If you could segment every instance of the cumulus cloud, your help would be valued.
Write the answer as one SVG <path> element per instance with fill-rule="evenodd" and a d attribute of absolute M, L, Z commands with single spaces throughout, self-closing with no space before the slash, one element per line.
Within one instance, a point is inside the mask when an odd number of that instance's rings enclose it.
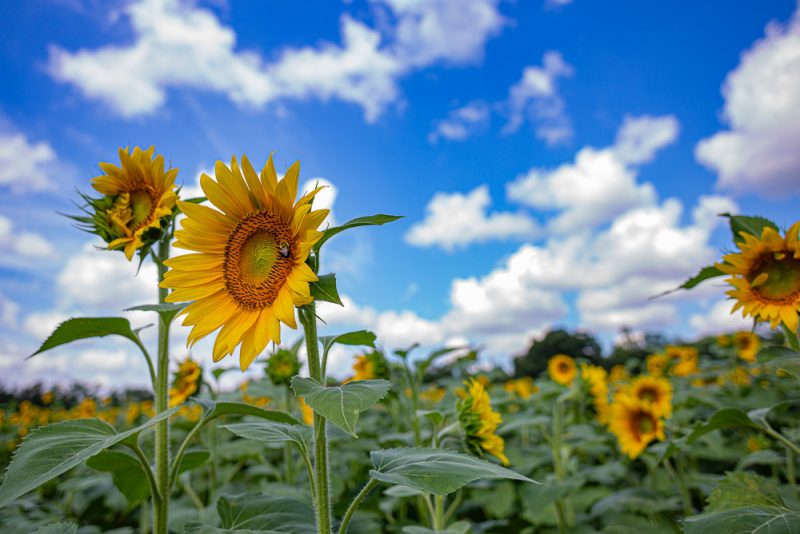
<path fill-rule="evenodd" d="M 405 237 L 408 243 L 417 246 L 439 246 L 449 252 L 473 243 L 499 239 L 522 238 L 531 238 L 538 234 L 538 226 L 532 218 L 524 213 L 498 212 L 486 213 L 491 201 L 487 185 L 482 185 L 465 194 L 457 193 L 436 193 L 427 206 L 425 219 L 411 227 Z"/>
<path fill-rule="evenodd" d="M 21 261 L 39 260 L 53 257 L 56 253 L 55 249 L 45 237 L 40 234 L 33 232 L 18 231 L 14 227 L 12 220 L 0 214 L 0 251 L 2 251 L 4 256 L 0 263 L 9 264 L 19 263 Z"/>
<path fill-rule="evenodd" d="M 718 174 L 717 187 L 738 194 L 755 193 L 769 198 L 800 193 L 800 152 L 796 143 L 800 136 L 800 8 L 785 26 L 773 21 L 766 27 L 766 35 L 742 55 L 739 65 L 729 73 L 721 90 L 725 99 L 723 116 L 729 127 L 698 143 L 695 152 L 697 159 Z"/>
<path fill-rule="evenodd" d="M 362 108 L 367 121 L 374 122 L 388 106 L 399 99 L 398 79 L 412 71 L 435 62 L 464 63 L 479 61 L 486 41 L 500 30 L 504 21 L 497 9 L 497 0 L 479 0 L 462 5 L 444 1 L 425 2 L 401 0 L 382 1 L 394 15 L 394 25 L 386 29 L 388 40 L 378 31 L 347 15 L 341 17 L 341 44 L 328 43 L 276 51 L 274 61 L 268 62 L 256 52 L 237 49 L 235 31 L 221 23 L 213 12 L 179 0 L 137 0 L 123 9 L 135 38 L 130 45 L 112 45 L 72 52 L 57 46 L 50 48 L 49 71 L 55 79 L 76 86 L 87 98 L 102 101 L 123 118 L 151 114 L 164 105 L 169 88 L 196 88 L 221 93 L 238 105 L 259 107 L 284 99 L 335 99 L 356 104 Z"/>
<path fill-rule="evenodd" d="M 5 296 L 0 291 L 0 327 L 13 328 L 17 326 L 17 317 L 19 309 L 19 305 L 17 303 Z"/>
<path fill-rule="evenodd" d="M 689 322 L 693 329 L 700 335 L 715 335 L 737 331 L 753 329 L 753 320 L 742 317 L 739 311 L 733 315 L 731 311 L 733 304 L 730 300 L 718 300 L 703 312 L 691 315 Z"/>
<path fill-rule="evenodd" d="M 610 147 L 599 149 L 585 147 L 578 152 L 573 163 L 566 163 L 554 169 L 533 168 L 507 185 L 508 199 L 533 207 L 548 210 L 558 210 L 558 215 L 548 221 L 548 229 L 557 233 L 574 232 L 598 226 L 608 222 L 617 215 L 635 207 L 652 205 L 657 197 L 655 189 L 651 183 L 637 183 L 637 169 L 634 165 L 652 160 L 658 150 L 675 140 L 678 127 L 676 118 L 670 116 L 658 117 L 645 116 L 626 118 L 617 135 L 617 142 Z"/>
<path fill-rule="evenodd" d="M 490 109 L 489 105 L 481 101 L 476 101 L 450 111 L 447 118 L 436 122 L 433 130 L 428 134 L 428 142 L 435 143 L 441 138 L 453 141 L 459 141 L 464 140 L 471 136 L 484 130 L 489 126 L 490 118 Z"/>
<path fill-rule="evenodd" d="M 0 187 L 6 187 L 15 193 L 46 190 L 55 187 L 51 178 L 57 160 L 56 153 L 46 141 L 32 142 L 23 134 L 16 132 L 0 132 Z"/>
<path fill-rule="evenodd" d="M 536 136 L 551 145 L 559 143 L 572 137 L 572 126 L 565 112 L 565 103 L 558 93 L 557 79 L 572 76 L 574 72 L 573 68 L 567 64 L 559 52 L 550 51 L 544 54 L 542 66 L 529 66 L 524 69 L 521 80 L 510 88 L 508 99 L 505 106 L 508 110 L 509 119 L 503 131 L 507 133 L 515 132 L 527 119 L 534 124 Z"/>

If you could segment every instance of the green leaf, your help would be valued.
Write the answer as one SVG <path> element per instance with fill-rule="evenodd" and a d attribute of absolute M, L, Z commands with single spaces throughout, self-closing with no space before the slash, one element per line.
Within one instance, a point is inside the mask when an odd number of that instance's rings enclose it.
<path fill-rule="evenodd" d="M 692 443 L 702 436 L 714 430 L 730 428 L 746 428 L 755 426 L 744 411 L 738 408 L 732 407 L 727 407 L 719 410 L 712 415 L 709 420 L 697 426 L 688 437 L 688 443 Z"/>
<path fill-rule="evenodd" d="M 260 422 L 250 422 L 222 425 L 229 431 L 243 438 L 260 441 L 266 443 L 293 443 L 302 451 L 307 451 L 313 438 L 312 429 L 305 425 L 289 425 L 284 423 L 280 423 L 259 421 Z"/>
<path fill-rule="evenodd" d="M 459 521 L 449 525 L 445 530 L 433 530 L 426 527 L 416 526 L 404 526 L 401 532 L 404 534 L 466 534 L 470 532 L 471 524 L 465 521 Z"/>
<path fill-rule="evenodd" d="M 684 281 L 681 285 L 674 289 L 667 290 L 662 293 L 658 294 L 650 298 L 659 298 L 670 294 L 682 289 L 692 289 L 704 281 L 710 279 L 726 275 L 720 270 L 716 266 L 712 265 L 703 267 L 698 273 Z"/>
<path fill-rule="evenodd" d="M 293 498 L 256 494 L 248 494 L 235 497 L 221 497 L 217 505 L 217 511 L 220 518 L 220 528 L 194 523 L 186 524 L 185 533 L 202 534 L 242 533 L 273 533 L 316 534 L 315 517 L 314 511 L 306 504 Z"/>
<path fill-rule="evenodd" d="M 131 508 L 149 497 L 150 489 L 146 475 L 138 459 L 128 452 L 115 450 L 106 450 L 91 458 L 86 462 L 87 466 L 98 471 L 111 473 L 113 484 L 125 496 Z"/>
<path fill-rule="evenodd" d="M 800 353 L 785 347 L 775 346 L 763 348 L 758 355 L 759 362 L 765 359 L 768 359 L 764 365 L 771 370 L 776 371 L 780 369 L 800 378 Z"/>
<path fill-rule="evenodd" d="M 343 306 L 344 306 L 339 295 L 336 280 L 335 274 L 331 273 L 329 274 L 319 276 L 319 281 L 310 283 L 310 289 L 311 295 L 315 300 L 329 302 Z"/>
<path fill-rule="evenodd" d="M 322 344 L 325 351 L 328 351 L 334 344 L 338 343 L 343 345 L 356 346 L 367 346 L 375 348 L 376 335 L 372 332 L 364 330 L 350 332 L 334 336 L 328 336 L 320 337 L 319 339 Z"/>
<path fill-rule="evenodd" d="M 712 492 L 708 499 L 708 505 L 705 509 L 706 512 L 717 512 L 730 509 L 754 506 L 777 507 L 785 507 L 784 503 L 779 494 L 779 490 L 775 483 L 753 473 L 745 472 L 733 472 L 728 474 Z"/>
<path fill-rule="evenodd" d="M 778 225 L 768 219 L 760 216 L 751 216 L 733 215 L 729 213 L 720 214 L 729 219 L 730 227 L 735 243 L 743 243 L 745 239 L 741 236 L 741 232 L 747 233 L 760 238 L 764 229 L 768 227 L 780 232 Z"/>
<path fill-rule="evenodd" d="M 135 428 L 119 433 L 110 425 L 99 419 L 82 419 L 59 422 L 35 429 L 28 435 L 16 450 L 7 470 L 3 484 L 0 488 L 0 507 L 3 507 L 20 496 L 75 467 L 104 450 L 152 426 L 176 412 L 177 407 L 164 412 Z"/>
<path fill-rule="evenodd" d="M 29 358 L 61 345 L 77 340 L 112 335 L 118 335 L 134 341 L 138 347 L 139 340 L 131 328 L 129 321 L 125 318 L 111 317 L 102 317 L 98 318 L 73 318 L 62 322 L 44 342 L 39 349 L 28 357 Z"/>
<path fill-rule="evenodd" d="M 797 401 L 788 400 L 786 401 L 782 401 L 767 407 L 753 410 L 747 412 L 747 415 L 750 420 L 760 426 L 765 427 L 769 427 L 769 424 L 767 420 L 768 415 L 774 410 L 786 407 Z"/>
<path fill-rule="evenodd" d="M 292 416 L 282 411 L 264 409 L 246 403 L 225 401 L 208 403 L 209 407 L 206 418 L 214 418 L 226 415 L 233 415 L 252 416 L 267 420 L 285 423 L 295 425 L 301 423 Z"/>
<path fill-rule="evenodd" d="M 377 215 L 361 217 L 351 220 L 340 226 L 329 228 L 325 230 L 322 237 L 314 246 L 314 251 L 319 251 L 323 244 L 332 237 L 341 232 L 355 227 L 375 225 L 381 225 L 398 220 L 404 217 L 382 214 Z"/>
<path fill-rule="evenodd" d="M 385 380 L 363 380 L 350 382 L 341 386 L 324 386 L 312 379 L 295 376 L 292 380 L 292 387 L 298 397 L 303 397 L 308 405 L 316 412 L 347 433 L 357 438 L 356 429 L 356 424 L 360 414 L 385 396 L 391 387 L 391 383 Z"/>
<path fill-rule="evenodd" d="M 703 514 L 685 519 L 684 533 L 689 534 L 715 534 L 719 533 L 754 534 L 800 534 L 800 512 L 794 511 L 781 507 L 757 507 L 753 506 Z"/>
<path fill-rule="evenodd" d="M 69 522 L 61 522 L 52 524 L 40 527 L 31 533 L 33 534 L 76 534 L 78 531 L 78 527 L 75 523 Z"/>
<path fill-rule="evenodd" d="M 169 325 L 180 311 L 188 305 L 188 303 L 163 303 L 161 304 L 154 304 L 140 305 L 125 309 L 124 311 L 153 311 L 158 313 L 162 321 L 165 325 Z"/>
<path fill-rule="evenodd" d="M 191 450 L 185 452 L 181 460 L 181 463 L 178 470 L 178 474 L 191 471 L 205 465 L 210 457 L 210 452 L 206 450 Z"/>
<path fill-rule="evenodd" d="M 369 476 L 386 483 L 407 486 L 438 495 L 447 495 L 475 480 L 490 478 L 503 478 L 538 483 L 516 472 L 487 461 L 446 449 L 418 448 L 397 448 L 393 449 L 372 451 L 371 456 L 374 467 Z"/>

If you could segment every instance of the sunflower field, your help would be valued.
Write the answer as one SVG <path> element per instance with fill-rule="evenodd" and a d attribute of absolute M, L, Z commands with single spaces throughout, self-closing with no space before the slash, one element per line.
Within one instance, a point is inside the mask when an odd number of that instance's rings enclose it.
<path fill-rule="evenodd" d="M 259 172 L 245 156 L 217 163 L 212 176 L 201 176 L 204 197 L 183 199 L 175 185 L 176 169 L 169 169 L 153 148 L 119 149 L 119 163 L 102 163 L 73 221 L 129 260 L 156 264 L 159 301 L 134 308 L 152 313 L 159 326 L 156 347 L 148 347 L 125 317 L 75 317 L 60 324 L 32 356 L 39 358 L 76 340 L 116 335 L 129 341 L 148 369 L 153 390 L 100 396 L 91 391 L 44 390 L 0 396 L 0 462 L 5 463 L 0 491 L 0 531 L 13 533 L 174 532 L 199 533 L 556 533 L 800 533 L 800 493 L 797 458 L 800 453 L 800 346 L 797 335 L 800 300 L 800 223 L 783 230 L 766 218 L 728 215 L 734 249 L 675 290 L 685 291 L 716 277 L 728 285 L 732 309 L 753 319 L 754 329 L 686 342 L 650 339 L 617 347 L 610 357 L 572 348 L 518 357 L 513 372 L 481 365 L 479 347 L 408 348 L 387 353 L 374 333 L 364 330 L 319 336 L 318 301 L 342 304 L 335 275 L 321 270 L 323 244 L 348 230 L 391 223 L 398 215 L 366 215 L 337 226 L 324 224 L 329 211 L 312 206 L 321 187 L 299 192 L 299 162 L 279 177 L 271 157 Z M 188 347 L 207 337 L 213 340 L 212 354 L 181 359 L 169 356 L 169 330 L 176 320 L 189 327 Z M 350 378 L 340 381 L 327 376 L 328 358 L 337 344 L 358 351 Z M 235 390 L 221 387 L 221 376 L 255 367 L 258 379 L 245 381 Z M 288 328 L 303 331 L 295 343 L 281 341 Z"/>

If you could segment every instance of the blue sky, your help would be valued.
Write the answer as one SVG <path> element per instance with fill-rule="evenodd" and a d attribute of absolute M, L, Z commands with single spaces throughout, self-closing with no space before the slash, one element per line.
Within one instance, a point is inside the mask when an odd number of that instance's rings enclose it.
<path fill-rule="evenodd" d="M 58 212 L 74 212 L 75 188 L 86 191 L 100 161 L 115 161 L 117 146 L 152 145 L 176 168 L 188 189 L 218 160 L 245 153 L 259 166 L 274 149 L 280 170 L 301 159 L 301 179 L 327 179 L 335 221 L 380 212 L 406 216 L 394 225 L 344 234 L 328 247 L 325 266 L 338 273 L 346 309 L 322 308 L 331 332 L 356 327 L 376 330 L 385 347 L 471 342 L 484 346 L 487 359 L 503 364 L 551 326 L 582 327 L 612 341 L 622 327 L 687 336 L 739 328 L 746 324 L 729 315 L 721 285 L 653 302 L 647 297 L 676 284 L 728 246 L 729 236 L 716 212 L 765 213 L 785 227 L 795 221 L 800 181 L 800 28 L 796 2 L 653 2 L 376 0 L 344 2 L 297 2 L 36 0 L 6 7 L 0 26 L 4 38 L 0 68 L 0 193 L 0 376 L 7 383 L 76 378 L 107 385 L 145 382 L 144 367 L 123 343 L 85 343 L 22 363 L 55 324 L 72 315 L 117 315 L 121 308 L 151 300 L 153 272 L 145 268 L 137 279 L 120 254 L 100 252 Z M 350 354 L 335 354 L 334 371 L 346 372 Z M 175 354 L 181 354 L 185 330 L 174 334 Z M 134 324 L 147 324 L 148 317 L 129 313 Z M 206 358 L 201 344 L 194 356 Z"/>

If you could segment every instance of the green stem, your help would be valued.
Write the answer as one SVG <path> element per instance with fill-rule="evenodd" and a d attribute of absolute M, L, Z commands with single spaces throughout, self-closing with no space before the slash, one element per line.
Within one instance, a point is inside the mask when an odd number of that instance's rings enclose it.
<path fill-rule="evenodd" d="M 663 464 L 675 482 L 678 487 L 682 502 L 685 516 L 688 517 L 694 514 L 691 502 L 691 497 L 687 487 L 683 478 L 676 468 L 673 468 L 669 458 L 665 458 Z"/>
<path fill-rule="evenodd" d="M 435 511 L 434 520 L 434 530 L 441 531 L 439 530 L 444 530 L 444 496 L 440 495 L 434 495 L 434 513 Z"/>
<path fill-rule="evenodd" d="M 170 470 L 167 489 L 172 488 L 177 478 L 180 465 L 186 450 L 190 442 L 203 426 L 212 419 L 202 418 L 188 433 L 181 444 L 173 460 L 173 464 Z"/>
<path fill-rule="evenodd" d="M 331 518 L 329 480 L 327 436 L 326 419 L 314 411 L 315 461 L 316 507 L 318 534 L 331 534 Z M 319 347 L 316 324 L 316 317 L 315 302 L 300 307 L 300 319 L 304 328 L 310 377 L 321 384 L 325 381 L 320 362 Z"/>
<path fill-rule="evenodd" d="M 150 464 L 146 456 L 137 443 L 126 443 L 127 446 L 133 451 L 140 463 L 148 481 L 153 499 L 155 503 L 161 501 L 161 492 L 157 484 Z M 146 509 L 146 505 L 142 507 Z"/>
<path fill-rule="evenodd" d="M 427 511 L 429 516 L 429 524 L 432 529 L 436 530 L 436 517 L 434 508 L 432 503 L 430 499 L 430 495 L 425 493 L 422 497 L 426 506 Z"/>
<path fill-rule="evenodd" d="M 152 359 L 149 353 L 146 348 L 141 341 L 137 333 L 133 336 L 135 337 L 134 343 L 137 345 L 144 356 L 148 365 L 148 368 L 152 386 L 155 391 L 157 384 L 157 379 Z"/>
<path fill-rule="evenodd" d="M 161 502 L 154 506 L 154 534 L 167 534 L 169 493 L 169 420 L 167 418 L 158 422 L 155 429 L 156 469 L 155 477 L 162 497 Z M 168 409 L 169 360 L 169 324 L 160 318 L 158 325 L 158 354 L 155 395 L 155 409 L 157 415 Z M 159 252 L 155 262 L 157 267 L 158 281 L 159 285 L 163 280 L 167 269 L 163 262 L 169 257 L 169 239 L 164 239 L 159 244 Z M 158 292 L 159 305 L 164 303 L 168 293 L 168 289 L 159 287 Z"/>
<path fill-rule="evenodd" d="M 292 485 L 294 482 L 292 455 L 291 447 L 294 446 L 290 443 L 286 443 L 284 447 L 285 479 L 287 484 Z M 291 413 L 291 393 L 288 386 L 284 386 L 284 411 L 287 413 Z"/>
<path fill-rule="evenodd" d="M 197 494 L 191 487 L 191 485 L 186 481 L 185 478 L 181 478 L 181 486 L 186 494 L 188 495 L 199 511 L 203 512 L 205 508 L 205 505 Z"/>
<path fill-rule="evenodd" d="M 787 447 L 787 452 L 786 450 L 787 458 L 787 479 L 789 483 L 793 486 L 797 484 L 796 477 L 796 462 L 795 455 L 793 451 Z"/>
<path fill-rule="evenodd" d="M 338 531 L 338 534 L 346 534 L 349 523 L 352 517 L 362 501 L 379 482 L 371 477 L 368 482 L 356 496 L 348 508 L 345 514 Z"/>
<path fill-rule="evenodd" d="M 448 525 L 452 517 L 455 513 L 463 498 L 463 492 L 460 488 L 456 493 L 455 497 L 449 506 L 448 506 L 444 516 L 444 523 Z"/>
<path fill-rule="evenodd" d="M 800 448 L 770 426 L 765 427 L 760 426 L 758 428 L 764 432 L 768 435 L 781 442 L 785 446 L 796 454 L 796 455 L 800 455 Z"/>
<path fill-rule="evenodd" d="M 149 534 L 150 529 L 149 522 L 149 516 L 148 512 L 149 508 L 147 503 L 145 500 L 140 506 L 139 531 L 142 534 Z"/>
<path fill-rule="evenodd" d="M 563 404 L 560 399 L 554 403 L 553 410 L 553 421 L 551 445 L 551 451 L 556 479 L 560 482 L 566 479 L 566 472 L 564 464 L 562 440 L 563 428 Z M 559 532 L 565 533 L 570 522 L 567 516 L 567 506 L 566 498 L 560 498 L 555 503 L 559 528 Z"/>

